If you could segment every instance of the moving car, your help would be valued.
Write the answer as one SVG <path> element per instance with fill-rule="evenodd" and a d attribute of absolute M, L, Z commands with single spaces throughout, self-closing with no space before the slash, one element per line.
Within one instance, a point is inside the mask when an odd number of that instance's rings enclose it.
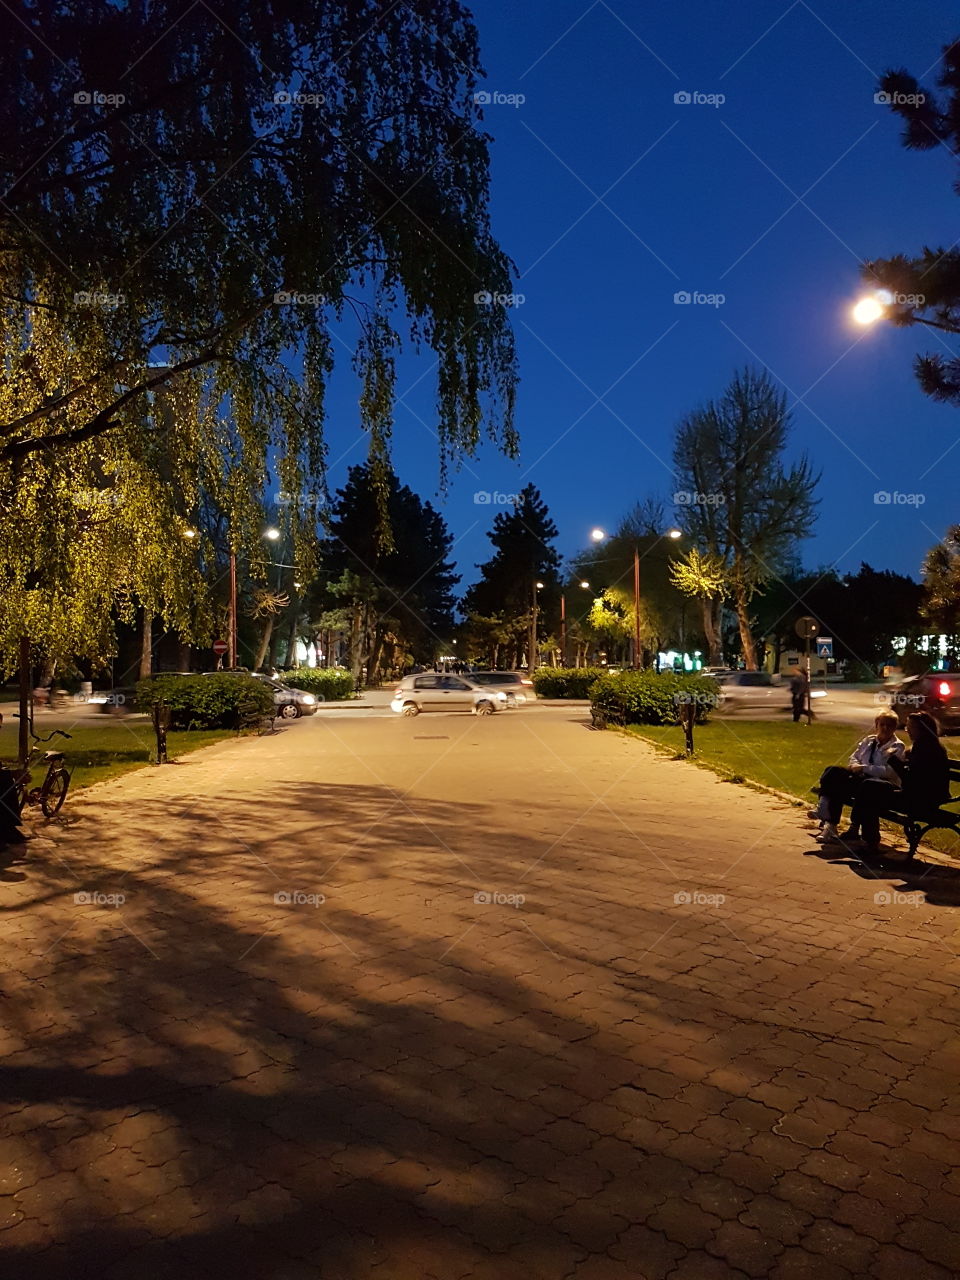
<path fill-rule="evenodd" d="M 506 707 L 515 707 L 523 704 L 528 700 L 535 700 L 535 695 L 533 681 L 525 673 L 517 671 L 491 671 L 472 671 L 466 678 L 472 682 L 488 688 L 502 691 L 506 696 Z"/>
<path fill-rule="evenodd" d="M 915 711 L 928 711 L 937 722 L 942 732 L 960 729 L 960 673 L 930 672 L 903 681 L 889 695 L 890 706 L 898 715 L 899 727 L 904 728 L 908 715 Z"/>
<path fill-rule="evenodd" d="M 735 710 L 748 707 L 778 707 L 789 706 L 788 689 L 782 684 L 780 676 L 766 671 L 737 671 L 727 674 L 715 674 L 711 676 L 719 685 L 718 710 Z"/>
<path fill-rule="evenodd" d="M 501 690 L 473 682 L 472 677 L 429 673 L 406 676 L 395 689 L 391 709 L 400 714 L 412 716 L 424 711 L 464 711 L 484 716 L 507 706 L 507 695 Z"/>

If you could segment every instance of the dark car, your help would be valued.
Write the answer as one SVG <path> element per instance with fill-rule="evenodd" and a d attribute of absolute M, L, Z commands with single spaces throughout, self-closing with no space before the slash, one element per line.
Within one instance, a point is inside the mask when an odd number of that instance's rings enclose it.
<path fill-rule="evenodd" d="M 905 680 L 889 694 L 890 707 L 897 713 L 900 727 L 904 727 L 909 714 L 916 711 L 925 711 L 931 714 L 937 722 L 942 732 L 960 729 L 960 673 L 931 672 Z"/>
<path fill-rule="evenodd" d="M 507 707 L 516 707 L 536 698 L 533 682 L 525 673 L 517 671 L 504 671 L 479 670 L 470 672 L 467 678 L 477 684 L 502 691 L 506 695 Z"/>

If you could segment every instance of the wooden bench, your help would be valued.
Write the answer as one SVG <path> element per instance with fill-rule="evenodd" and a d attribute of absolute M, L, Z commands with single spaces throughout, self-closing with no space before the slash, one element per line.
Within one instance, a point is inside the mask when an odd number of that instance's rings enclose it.
<path fill-rule="evenodd" d="M 940 808 L 922 818 L 913 817 L 898 809 L 895 803 L 879 816 L 901 826 L 908 842 L 911 858 L 915 855 L 921 840 L 932 830 L 939 829 L 960 831 L 960 807 L 955 809 L 951 806 L 960 806 L 960 761 L 950 760 L 950 780 L 951 796 Z"/>
<path fill-rule="evenodd" d="M 245 730 L 256 729 L 259 735 L 266 733 L 275 733 L 276 708 L 266 715 L 257 703 L 251 701 L 239 704 L 237 731 L 238 735 Z"/>

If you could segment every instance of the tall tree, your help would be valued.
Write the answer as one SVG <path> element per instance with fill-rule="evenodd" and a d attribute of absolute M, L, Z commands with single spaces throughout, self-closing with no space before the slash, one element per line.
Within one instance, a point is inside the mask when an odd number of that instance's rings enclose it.
<path fill-rule="evenodd" d="M 955 247 L 952 230 L 950 246 L 925 247 L 916 255 L 900 255 L 863 264 L 863 279 L 874 288 L 880 286 L 886 318 L 899 327 L 921 324 L 954 334 L 960 334 L 960 250 Z M 941 94 L 928 89 L 904 68 L 887 70 L 881 78 L 879 87 L 888 97 L 890 108 L 904 120 L 903 145 L 911 150 L 938 151 L 943 146 L 952 157 L 960 153 L 960 41 L 953 41 L 942 49 L 942 62 L 937 81 Z M 960 405 L 960 359 L 937 352 L 916 357 L 915 371 L 923 391 L 934 399 Z"/>
<path fill-rule="evenodd" d="M 921 608 L 924 619 L 940 633 L 948 637 L 952 654 L 956 655 L 960 633 L 960 525 L 953 525 L 949 529 L 944 539 L 930 550 L 925 558 L 922 570 L 924 595 Z"/>
<path fill-rule="evenodd" d="M 352 610 L 353 664 L 355 677 L 366 664 L 369 682 L 376 682 L 390 662 L 383 661 L 385 648 L 407 651 L 416 662 L 431 662 L 453 627 L 454 587 L 460 581 L 449 560 L 453 542 L 442 517 L 432 506 L 399 482 L 391 470 L 386 477 L 386 510 L 392 539 L 386 544 L 377 529 L 381 499 L 379 474 L 371 465 L 351 467 L 345 485 L 337 493 L 329 519 L 329 536 L 323 546 L 323 563 L 334 581 L 333 594 Z"/>
<path fill-rule="evenodd" d="M 537 487 L 529 483 L 520 493 L 516 504 L 510 511 L 498 512 L 487 535 L 496 550 L 493 557 L 480 566 L 481 578 L 465 592 L 462 607 L 466 614 L 499 618 L 513 635 L 514 665 L 518 665 L 524 634 L 530 623 L 535 585 L 540 580 L 544 585 L 538 596 L 538 606 L 546 629 L 554 629 L 558 613 L 560 556 L 550 544 L 559 534 Z M 537 660 L 533 654 L 530 658 L 531 665 Z"/>
<path fill-rule="evenodd" d="M 459 0 L 314 0 L 213 0 L 197 7 L 170 0 L 144 5 L 35 4 L 19 2 L 0 50 L 0 173 L 4 276 L 0 306 L 0 519 L 0 546 L 16 541 L 26 515 L 47 506 L 61 556 L 55 563 L 44 538 L 29 536 L 2 570 L 0 634 L 37 615 L 91 617 L 107 589 L 109 556 L 91 536 L 79 542 L 68 514 L 71 488 L 89 490 L 103 465 L 136 474 L 143 466 L 139 437 L 150 393 L 168 384 L 188 389 L 196 405 L 197 447 L 216 449 L 232 550 L 255 553 L 253 507 L 275 473 L 286 492 L 303 495 L 323 469 L 324 394 L 334 359 L 330 325 L 341 324 L 360 378 L 359 412 L 385 492 L 399 334 L 406 329 L 435 356 L 440 462 L 475 447 L 485 430 L 512 453 L 515 361 L 508 311 L 484 299 L 510 291 L 510 264 L 491 235 L 488 214 L 488 151 L 474 95 L 479 65 L 474 21 Z M 88 583 L 56 611 L 22 593 L 49 591 L 54 569 L 63 588 L 75 564 L 85 564 Z M 144 560 L 160 544 L 145 512 Z M 299 564 L 313 531 L 297 519 Z M 79 645 L 93 623 L 68 626 Z"/>
<path fill-rule="evenodd" d="M 760 586 L 781 571 L 796 554 L 796 544 L 810 533 L 816 511 L 814 492 L 818 479 L 805 456 L 788 467 L 783 458 L 789 434 L 790 421 L 785 398 L 766 373 L 746 369 L 737 373 L 721 397 L 688 416 L 678 427 L 674 450 L 674 463 L 678 484 L 678 520 L 698 549 L 724 568 L 726 585 L 736 611 L 746 668 L 757 669 L 757 656 L 750 615 L 750 601 Z"/>

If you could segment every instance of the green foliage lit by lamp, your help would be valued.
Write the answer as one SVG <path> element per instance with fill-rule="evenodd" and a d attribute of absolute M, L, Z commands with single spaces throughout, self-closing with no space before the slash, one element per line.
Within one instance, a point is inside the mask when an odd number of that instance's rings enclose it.
<path fill-rule="evenodd" d="M 301 668 L 281 673 L 279 678 L 287 685 L 314 694 L 319 700 L 326 701 L 346 700 L 354 695 L 354 679 L 349 671 L 333 668 Z"/>
<path fill-rule="evenodd" d="M 557 668 L 543 667 L 534 672 L 533 681 L 538 697 L 556 699 L 585 699 L 590 697 L 590 690 L 598 679 L 606 675 L 605 668 L 590 667 L 586 668 Z"/>
<path fill-rule="evenodd" d="M 136 688 L 137 708 L 148 711 L 161 700 L 170 710 L 172 727 L 189 729 L 238 728 L 252 712 L 271 717 L 275 711 L 273 690 L 264 682 L 242 674 L 211 674 L 200 676 L 160 676 L 139 682 Z"/>
<path fill-rule="evenodd" d="M 696 709 L 696 723 L 705 723 L 710 710 L 717 704 L 718 684 L 708 677 L 680 674 L 672 672 L 631 671 L 613 675 L 605 675 L 595 682 L 590 693 L 593 712 L 601 714 L 609 723 L 626 724 L 679 725 L 679 707 L 692 702 Z"/>

